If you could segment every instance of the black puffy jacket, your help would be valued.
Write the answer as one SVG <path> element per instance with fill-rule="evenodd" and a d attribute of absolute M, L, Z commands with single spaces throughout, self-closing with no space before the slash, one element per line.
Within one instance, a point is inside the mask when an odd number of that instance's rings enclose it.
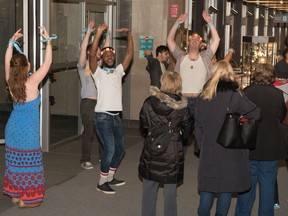
<path fill-rule="evenodd" d="M 172 122 L 173 127 L 178 128 L 174 130 L 167 149 L 166 152 L 159 156 L 152 155 L 144 144 L 138 169 L 139 175 L 145 179 L 167 184 L 176 183 L 183 179 L 184 165 L 184 156 L 182 146 L 182 138 L 181 134 L 189 134 L 193 123 L 187 105 L 187 99 L 178 95 L 172 94 L 168 94 L 161 92 L 158 88 L 151 86 L 150 89 L 152 95 L 145 100 L 140 113 L 140 122 L 142 130 L 148 130 L 157 125 L 161 125 L 167 122 L 167 119 Z"/>

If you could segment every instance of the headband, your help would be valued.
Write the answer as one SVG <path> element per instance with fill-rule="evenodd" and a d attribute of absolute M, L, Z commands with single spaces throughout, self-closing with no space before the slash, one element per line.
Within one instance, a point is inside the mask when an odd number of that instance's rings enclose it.
<path fill-rule="evenodd" d="M 112 47 L 106 47 L 102 48 L 100 53 L 101 55 L 101 56 L 106 52 L 110 51 L 114 53 L 115 54 L 116 54 L 114 48 Z"/>
<path fill-rule="evenodd" d="M 198 34 L 196 33 L 192 33 L 194 34 L 190 35 L 188 39 L 191 40 L 193 38 L 197 38 L 195 37 L 199 38 L 200 41 L 202 41 L 202 37 Z"/>

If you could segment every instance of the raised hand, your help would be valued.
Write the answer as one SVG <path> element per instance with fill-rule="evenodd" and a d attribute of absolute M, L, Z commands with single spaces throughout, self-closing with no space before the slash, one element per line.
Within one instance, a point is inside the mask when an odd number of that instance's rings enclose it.
<path fill-rule="evenodd" d="M 38 27 L 40 30 L 40 35 L 45 39 L 46 39 L 50 38 L 49 34 L 45 27 L 44 26 L 40 26 Z"/>
<path fill-rule="evenodd" d="M 177 20 L 177 23 L 180 24 L 184 23 L 187 19 L 188 18 L 188 14 L 187 13 L 183 13 L 185 14 L 180 15 Z"/>
<path fill-rule="evenodd" d="M 104 31 L 108 29 L 108 25 L 105 23 L 101 24 L 100 24 L 97 29 L 97 32 L 100 32 L 102 35 L 103 31 Z"/>
<path fill-rule="evenodd" d="M 20 33 L 21 29 L 21 28 L 15 32 L 11 39 L 12 40 L 16 41 L 20 38 L 24 36 L 22 35 L 24 34 Z"/>
<path fill-rule="evenodd" d="M 96 29 L 94 28 L 95 22 L 94 21 L 90 21 L 88 25 L 88 29 L 91 33 L 92 32 Z"/>
<path fill-rule="evenodd" d="M 207 11 L 204 10 L 202 13 L 203 19 L 204 19 L 206 23 L 212 23 L 212 19 Z"/>

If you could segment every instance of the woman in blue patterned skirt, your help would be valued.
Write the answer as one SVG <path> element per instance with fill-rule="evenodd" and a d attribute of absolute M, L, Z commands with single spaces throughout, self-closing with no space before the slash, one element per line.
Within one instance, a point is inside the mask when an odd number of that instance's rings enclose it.
<path fill-rule="evenodd" d="M 5 157 L 6 161 L 6 167 L 4 179 L 4 193 L 12 198 L 12 202 L 19 205 L 19 207 L 34 207 L 39 205 L 43 202 L 44 192 L 44 176 L 42 154 L 40 143 L 40 127 L 39 116 L 40 96 L 38 86 L 48 72 L 52 61 L 52 54 L 51 39 L 45 27 L 39 27 L 41 36 L 47 40 L 46 47 L 45 59 L 42 65 L 36 72 L 29 76 L 30 64 L 27 58 L 22 52 L 17 44 L 17 40 L 23 36 L 20 29 L 15 33 L 9 41 L 5 56 L 5 74 L 11 98 L 13 102 L 13 110 L 7 124 L 5 129 L 6 151 Z M 13 47 L 17 48 L 20 53 L 13 55 Z"/>

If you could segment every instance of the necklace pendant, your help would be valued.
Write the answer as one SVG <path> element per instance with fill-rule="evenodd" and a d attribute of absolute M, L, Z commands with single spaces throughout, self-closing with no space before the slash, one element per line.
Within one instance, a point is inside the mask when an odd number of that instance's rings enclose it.
<path fill-rule="evenodd" d="M 193 69 L 193 65 L 192 66 L 191 64 L 190 69 Z"/>

